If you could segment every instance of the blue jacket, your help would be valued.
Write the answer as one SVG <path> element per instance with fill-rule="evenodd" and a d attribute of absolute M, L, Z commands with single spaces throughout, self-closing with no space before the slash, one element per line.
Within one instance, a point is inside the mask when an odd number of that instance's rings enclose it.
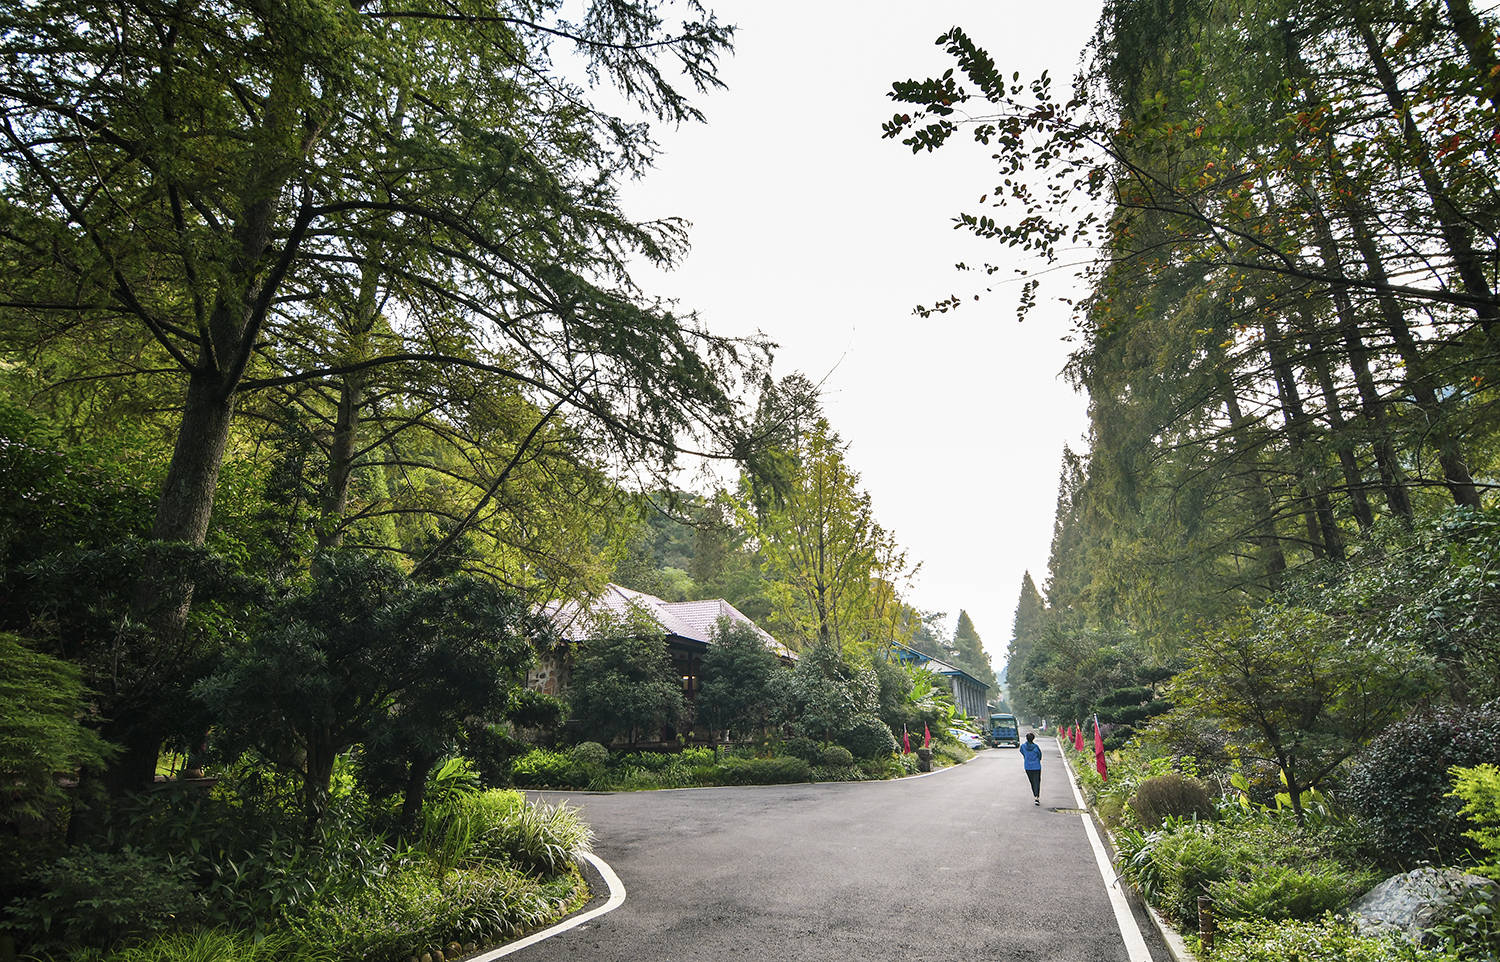
<path fill-rule="evenodd" d="M 1024 769 L 1028 771 L 1041 771 L 1041 747 L 1034 742 L 1023 742 L 1018 748 L 1024 760 Z"/>

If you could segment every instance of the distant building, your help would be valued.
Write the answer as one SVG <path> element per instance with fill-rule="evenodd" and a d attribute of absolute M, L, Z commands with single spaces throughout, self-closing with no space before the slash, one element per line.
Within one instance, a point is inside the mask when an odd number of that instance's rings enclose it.
<path fill-rule="evenodd" d="M 597 627 L 604 613 L 616 618 L 624 617 L 633 608 L 645 614 L 660 628 L 672 664 L 682 680 L 684 694 L 691 702 L 699 689 L 702 658 L 709 648 L 713 632 L 720 618 L 749 625 L 776 654 L 789 664 L 796 659 L 791 650 L 762 629 L 730 603 L 722 599 L 676 602 L 668 602 L 648 594 L 609 583 L 598 598 L 584 602 L 563 602 L 552 606 L 548 613 L 564 643 L 557 652 L 543 653 L 527 678 L 531 688 L 559 696 L 566 691 L 569 681 L 567 650 L 597 635 Z"/>
<path fill-rule="evenodd" d="M 892 648 L 894 657 L 903 663 L 917 665 L 947 678 L 950 684 L 955 704 L 962 714 L 971 717 L 988 718 L 988 693 L 991 686 L 966 672 L 940 659 L 905 645 L 897 643 Z"/>

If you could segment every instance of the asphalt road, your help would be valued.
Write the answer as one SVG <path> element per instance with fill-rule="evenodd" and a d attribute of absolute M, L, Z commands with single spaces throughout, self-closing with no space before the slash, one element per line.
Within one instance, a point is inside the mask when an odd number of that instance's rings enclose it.
<path fill-rule="evenodd" d="M 602 794 L 530 793 L 530 797 L 579 806 L 598 836 L 594 850 L 616 870 L 627 890 L 626 902 L 614 911 L 513 955 L 523 962 L 678 962 L 682 960 L 839 960 L 1089 962 L 1127 962 L 1129 958 L 1053 739 L 1045 739 L 1041 807 L 1034 807 L 1017 751 L 988 749 L 963 766 L 898 781 Z M 1145 922 L 1141 925 L 1155 962 L 1170 958 Z"/>

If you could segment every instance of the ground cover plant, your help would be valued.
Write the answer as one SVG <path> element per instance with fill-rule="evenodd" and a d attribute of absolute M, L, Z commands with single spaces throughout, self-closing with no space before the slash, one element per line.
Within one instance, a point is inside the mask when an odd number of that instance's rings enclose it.
<path fill-rule="evenodd" d="M 204 793 L 175 788 L 139 799 L 119 825 L 119 846 L 78 849 L 33 862 L 9 900 L 1 924 L 26 953 L 94 962 L 164 958 L 260 959 L 276 947 L 295 946 L 274 958 L 393 961 L 453 942 L 484 945 L 542 925 L 566 914 L 587 895 L 573 858 L 591 842 L 591 834 L 572 809 L 530 803 L 517 791 L 483 790 L 457 758 L 433 773 L 423 823 L 413 833 L 402 832 L 399 804 L 365 795 L 346 762 L 335 769 L 327 813 L 311 831 L 302 817 L 300 788 L 265 778 L 250 766 Z"/>
<path fill-rule="evenodd" d="M 1163 745 L 1140 736 L 1110 756 L 1107 781 L 1095 771 L 1092 746 L 1064 751 L 1080 783 L 1111 833 L 1121 876 L 1193 943 L 1198 924 L 1198 897 L 1210 896 L 1221 932 L 1210 958 L 1213 962 L 1282 959 L 1445 960 L 1449 962 L 1490 959 L 1500 947 L 1500 926 L 1495 925 L 1500 896 L 1493 888 L 1460 887 L 1457 900 L 1430 923 L 1422 948 L 1401 937 L 1360 934 L 1339 913 L 1390 873 L 1391 858 L 1379 845 L 1380 832 L 1359 811 L 1314 792 L 1305 793 L 1300 825 L 1284 792 L 1266 795 L 1234 764 L 1213 763 L 1203 772 L 1195 757 L 1156 755 Z M 1469 872 L 1492 872 L 1492 826 L 1500 824 L 1500 780 L 1489 765 L 1471 768 L 1454 768 L 1444 782 L 1453 786 L 1451 802 L 1465 820 L 1473 849 L 1459 864 Z M 1373 765 L 1386 765 L 1385 756 L 1376 754 Z"/>

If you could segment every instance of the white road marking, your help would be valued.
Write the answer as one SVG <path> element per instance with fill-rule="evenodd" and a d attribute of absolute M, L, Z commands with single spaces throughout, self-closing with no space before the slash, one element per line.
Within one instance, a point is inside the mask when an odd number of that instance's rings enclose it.
<path fill-rule="evenodd" d="M 610 894 L 605 904 L 578 915 L 524 938 L 471 958 L 466 962 L 490 962 L 582 925 L 619 907 L 625 901 L 626 891 L 622 882 L 610 866 L 593 853 L 578 853 L 599 872 L 609 890 Z"/>
<path fill-rule="evenodd" d="M 1067 761 L 1061 755 L 1063 750 L 1059 740 L 1058 747 L 1060 760 L 1067 774 L 1077 805 L 1083 812 L 1080 817 L 1096 859 L 1097 865 L 1109 896 L 1113 912 L 1127 951 L 1129 962 L 1153 962 L 1138 925 L 1121 888 L 1119 880 L 1105 848 L 1096 830 L 1078 784 Z"/>

